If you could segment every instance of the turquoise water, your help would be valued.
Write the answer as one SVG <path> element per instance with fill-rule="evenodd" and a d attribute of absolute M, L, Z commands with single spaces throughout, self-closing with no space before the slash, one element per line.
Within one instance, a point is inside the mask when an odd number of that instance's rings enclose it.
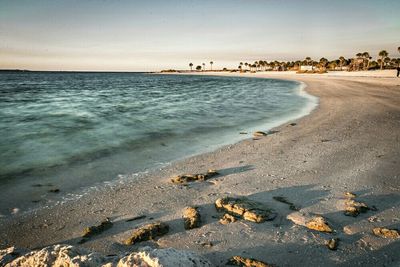
<path fill-rule="evenodd" d="M 210 150 L 222 145 L 234 142 L 246 137 L 239 135 L 239 131 L 251 131 L 255 126 L 265 130 L 278 121 L 290 119 L 304 112 L 312 100 L 300 93 L 300 83 L 282 80 L 224 77 L 137 74 L 133 73 L 72 73 L 17 72 L 0 74 L 0 214 L 10 214 L 13 208 L 25 209 L 45 202 L 50 199 L 66 195 L 103 182 L 116 180 L 123 176 L 153 168 L 183 157 Z M 56 188 L 61 190 L 58 194 L 47 192 Z"/>

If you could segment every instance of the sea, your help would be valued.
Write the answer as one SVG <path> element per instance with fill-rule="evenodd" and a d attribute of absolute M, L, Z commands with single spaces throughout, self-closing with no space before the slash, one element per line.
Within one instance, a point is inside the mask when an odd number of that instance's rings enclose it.
<path fill-rule="evenodd" d="M 12 72 L 0 72 L 0 216 L 5 217 L 79 197 L 93 189 L 114 183 L 128 182 L 140 174 L 160 168 L 180 159 L 209 151 L 250 137 L 254 130 L 268 130 L 281 124 L 308 114 L 318 105 L 318 99 L 304 92 L 305 84 L 287 80 L 240 77 L 223 77 L 200 75 L 165 75 L 145 73 L 71 72 Z"/>

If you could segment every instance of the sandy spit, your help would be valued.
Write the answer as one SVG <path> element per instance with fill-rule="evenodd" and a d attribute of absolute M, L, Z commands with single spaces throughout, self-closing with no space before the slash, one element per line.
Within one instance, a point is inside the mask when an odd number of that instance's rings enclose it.
<path fill-rule="evenodd" d="M 107 216 L 115 223 L 112 228 L 80 245 L 107 254 L 132 251 L 143 245 L 192 250 L 205 256 L 218 266 L 224 266 L 228 258 L 237 255 L 254 258 L 280 266 L 400 266 L 400 240 L 386 239 L 372 235 L 372 227 L 400 228 L 400 79 L 378 76 L 371 77 L 331 75 L 297 75 L 292 73 L 222 74 L 214 75 L 235 75 L 265 78 L 269 77 L 296 80 L 306 83 L 308 93 L 319 97 L 320 105 L 311 114 L 296 121 L 294 127 L 286 123 L 274 129 L 276 133 L 254 140 L 250 138 L 236 144 L 223 147 L 215 151 L 186 159 L 145 175 L 142 179 L 102 190 L 73 201 L 27 214 L 18 214 L 10 218 L 0 218 L 0 248 L 11 246 L 37 248 L 58 243 L 77 245 L 84 227 L 96 224 Z M 214 201 L 221 196 L 245 196 L 264 203 L 275 210 L 278 215 L 274 220 L 258 224 L 241 220 L 227 225 L 217 222 L 222 215 L 215 210 Z M 286 219 L 287 215 L 292 212 L 286 204 L 274 200 L 273 196 L 283 196 L 300 208 L 300 212 L 307 214 L 319 214 L 325 217 L 335 231 L 331 234 L 325 234 L 309 230 Z M 156 240 L 139 245 L 127 246 L 120 244 L 135 227 L 156 220 L 170 224 L 170 233 Z M 191 184 L 187 186 L 173 185 L 168 181 L 171 176 L 183 173 L 198 173 L 217 168 L 222 174 L 205 182 Z M 343 216 L 343 194 L 347 191 L 355 192 L 358 200 L 378 209 L 355 217 Z M 185 231 L 182 218 L 182 211 L 188 205 L 197 206 L 203 220 L 200 228 Z M 328 250 L 323 243 L 333 237 L 341 239 L 337 251 Z M 125 220 L 143 214 L 146 218 L 130 221 Z"/>

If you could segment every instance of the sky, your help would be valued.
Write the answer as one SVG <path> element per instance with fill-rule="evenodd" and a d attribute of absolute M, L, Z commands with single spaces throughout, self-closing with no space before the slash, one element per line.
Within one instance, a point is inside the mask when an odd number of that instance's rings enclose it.
<path fill-rule="evenodd" d="M 173 0 L 98 0 L 34 0 L 0 0 L 0 69 L 108 71 L 152 71 L 164 69 L 189 69 L 188 65 L 191 61 L 195 66 L 214 61 L 214 68 L 237 67 L 238 62 L 253 62 L 257 60 L 289 60 L 304 59 L 307 55 L 318 61 L 322 56 L 333 60 L 339 56 L 352 57 L 357 53 L 367 51 L 375 58 L 378 52 L 383 49 L 387 50 L 392 57 L 400 57 L 397 49 L 400 45 L 400 0 L 394 0 L 308 0 Z"/>

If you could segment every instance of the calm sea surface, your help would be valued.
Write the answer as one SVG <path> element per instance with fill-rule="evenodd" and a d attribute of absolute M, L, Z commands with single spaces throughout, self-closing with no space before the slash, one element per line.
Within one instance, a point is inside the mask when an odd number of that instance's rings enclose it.
<path fill-rule="evenodd" d="M 73 73 L 16 72 L 12 73 L 0 73 L 0 215 L 8 215 L 16 208 L 23 210 L 46 203 L 53 199 L 72 196 L 89 187 L 102 184 L 106 181 L 112 182 L 126 176 L 153 168 L 183 157 L 211 150 L 219 146 L 234 142 L 250 136 L 238 135 L 242 131 L 250 132 L 255 129 L 266 130 L 286 120 L 296 118 L 310 111 L 316 103 L 315 99 L 301 92 L 301 84 L 295 82 L 269 79 L 172 75 L 159 75 L 128 73 Z M 51 193 L 51 189 L 60 189 L 60 193 Z"/>

